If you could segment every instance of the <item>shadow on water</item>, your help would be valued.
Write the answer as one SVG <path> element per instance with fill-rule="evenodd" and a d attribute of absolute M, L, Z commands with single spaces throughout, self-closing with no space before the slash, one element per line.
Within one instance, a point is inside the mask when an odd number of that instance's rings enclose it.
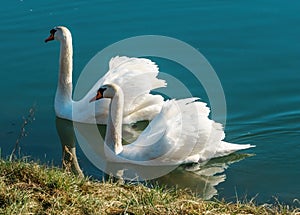
<path fill-rule="evenodd" d="M 56 118 L 56 126 L 62 147 L 62 153 L 63 167 L 68 168 L 75 173 L 82 176 L 83 174 L 79 166 L 76 154 L 76 145 L 80 140 L 80 146 L 85 153 L 85 149 L 85 140 L 89 142 L 86 145 L 90 145 L 97 152 L 96 155 L 102 155 L 97 160 L 98 164 L 92 162 L 96 167 L 102 170 L 102 175 L 91 175 L 95 178 L 105 180 L 109 179 L 111 175 L 119 176 L 121 177 L 125 174 L 127 181 L 132 182 L 136 182 L 137 175 L 142 178 L 149 178 L 149 175 L 153 174 L 153 171 L 167 171 L 162 167 L 151 167 L 126 163 L 117 163 L 108 161 L 103 151 L 106 126 L 104 125 L 97 125 L 78 123 L 63 119 Z M 214 159 L 207 162 L 194 164 L 182 165 L 178 167 L 172 167 L 172 171 L 167 174 L 161 174 L 162 176 L 151 180 L 147 180 L 146 185 L 152 186 L 156 184 L 168 187 L 173 187 L 186 188 L 192 191 L 204 199 L 209 199 L 218 194 L 216 186 L 226 180 L 225 170 L 232 164 L 252 155 L 246 154 L 232 154 L 228 156 Z M 128 144 L 134 141 L 145 128 L 148 124 L 148 122 L 144 121 L 131 125 L 127 125 L 123 127 L 123 144 Z M 96 129 L 99 135 L 97 140 L 95 139 L 95 135 L 90 135 L 90 132 Z M 90 175 L 88 168 L 86 174 Z M 133 177 L 130 180 L 129 176 Z"/>

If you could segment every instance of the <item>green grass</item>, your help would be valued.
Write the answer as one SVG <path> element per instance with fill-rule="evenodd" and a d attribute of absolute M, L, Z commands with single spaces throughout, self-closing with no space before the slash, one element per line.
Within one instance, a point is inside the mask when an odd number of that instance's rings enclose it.
<path fill-rule="evenodd" d="M 94 181 L 87 178 L 80 178 L 55 167 L 51 168 L 31 162 L 21 161 L 12 161 L 0 160 L 0 214 L 300 214 L 300 209 L 290 208 L 284 205 L 262 206 L 256 206 L 253 202 L 243 203 L 239 202 L 231 203 L 227 203 L 223 201 L 203 201 L 195 196 L 187 190 L 162 188 L 158 186 L 153 188 L 146 187 L 142 185 L 125 184 L 112 182 L 104 182 Z"/>

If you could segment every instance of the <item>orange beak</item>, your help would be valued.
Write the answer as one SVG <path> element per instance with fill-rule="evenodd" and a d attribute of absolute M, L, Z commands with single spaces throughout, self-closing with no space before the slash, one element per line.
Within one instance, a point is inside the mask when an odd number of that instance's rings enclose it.
<path fill-rule="evenodd" d="M 51 34 L 46 40 L 45 38 L 45 42 L 51 41 L 54 40 L 54 34 Z"/>
<path fill-rule="evenodd" d="M 100 99 L 103 98 L 103 95 L 98 91 L 96 96 L 94 97 L 89 101 L 90 103 Z"/>

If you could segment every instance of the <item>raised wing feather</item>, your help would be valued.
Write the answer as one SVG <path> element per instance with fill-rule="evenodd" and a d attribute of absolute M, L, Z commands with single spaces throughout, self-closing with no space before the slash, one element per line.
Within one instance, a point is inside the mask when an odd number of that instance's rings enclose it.
<path fill-rule="evenodd" d="M 116 84 L 121 87 L 123 91 L 125 104 L 124 105 L 124 112 L 128 112 L 130 113 L 134 111 L 144 103 L 148 98 L 147 97 L 151 98 L 154 96 L 149 94 L 151 90 L 162 87 L 166 87 L 166 82 L 157 78 L 158 72 L 159 72 L 158 67 L 155 63 L 148 59 L 142 58 L 131 58 L 123 56 L 121 57 L 118 56 L 111 59 L 109 64 L 110 66 L 108 73 L 104 77 L 104 84 L 108 84 L 112 83 Z"/>
<path fill-rule="evenodd" d="M 150 60 L 143 58 L 132 58 L 124 56 L 116 56 L 109 61 L 109 70 L 102 78 L 98 80 L 82 100 L 78 102 L 79 104 L 76 111 L 81 113 L 88 112 L 84 115 L 87 115 L 93 111 L 90 110 L 95 109 L 97 118 L 97 122 L 105 123 L 108 110 L 109 99 L 102 99 L 94 103 L 96 104 L 89 104 L 89 100 L 94 97 L 99 87 L 105 84 L 110 84 L 112 83 L 118 85 L 123 90 L 124 98 L 124 117 L 123 122 L 125 124 L 142 120 L 150 120 L 159 113 L 163 104 L 163 97 L 150 94 L 150 91 L 158 88 L 166 86 L 166 81 L 156 78 L 159 72 L 158 67 L 155 63 Z M 90 115 L 92 119 L 94 116 Z"/>
<path fill-rule="evenodd" d="M 189 98 L 187 99 L 166 101 L 161 111 L 151 122 L 146 129 L 141 134 L 137 140 L 133 143 L 124 147 L 123 156 L 129 158 L 135 159 L 135 161 L 144 162 L 148 165 L 152 164 L 161 165 L 172 165 L 182 163 L 194 152 L 194 148 L 198 143 L 199 138 L 203 138 L 203 143 L 208 137 L 205 131 L 203 137 L 199 137 L 199 123 L 197 120 L 198 115 L 206 119 L 209 112 L 209 110 L 203 102 L 193 102 L 199 98 Z M 199 146 L 198 147 L 197 151 L 204 149 Z M 205 148 L 205 143 L 201 145 Z M 199 107 L 194 106 L 197 103 Z"/>

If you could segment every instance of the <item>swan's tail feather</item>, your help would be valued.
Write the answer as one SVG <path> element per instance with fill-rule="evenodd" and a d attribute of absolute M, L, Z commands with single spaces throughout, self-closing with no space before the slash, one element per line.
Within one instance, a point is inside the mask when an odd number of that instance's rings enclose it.
<path fill-rule="evenodd" d="M 236 144 L 230 143 L 223 141 L 221 141 L 218 148 L 217 149 L 215 153 L 215 157 L 219 157 L 228 155 L 234 152 L 241 150 L 243 150 L 255 147 L 255 145 L 247 144 Z"/>

